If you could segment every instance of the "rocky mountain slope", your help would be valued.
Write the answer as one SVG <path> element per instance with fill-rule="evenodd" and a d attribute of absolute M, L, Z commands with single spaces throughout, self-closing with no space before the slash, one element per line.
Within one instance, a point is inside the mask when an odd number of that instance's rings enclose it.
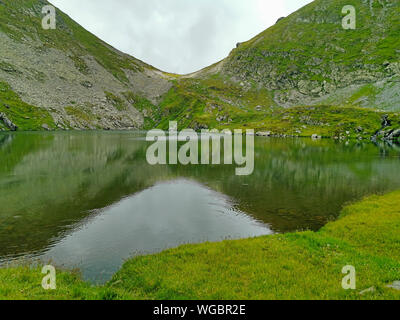
<path fill-rule="evenodd" d="M 0 129 L 36 130 L 41 129 L 149 128 L 156 127 L 166 129 L 170 120 L 177 120 L 180 128 L 254 128 L 262 135 L 318 136 L 367 138 L 378 134 L 384 137 L 397 137 L 396 129 L 400 128 L 400 2 L 381 0 L 316 0 L 288 17 L 281 19 L 273 26 L 246 43 L 239 43 L 226 59 L 201 71 L 185 76 L 166 74 L 109 46 L 82 28 L 59 10 L 56 30 L 43 30 L 41 26 L 42 8 L 48 2 L 44 0 L 0 0 Z M 356 9 L 356 30 L 344 30 L 342 26 L 342 7 L 352 4 Z"/>
<path fill-rule="evenodd" d="M 91 34 L 58 10 L 56 30 L 43 30 L 41 21 L 43 17 L 42 8 L 49 3 L 43 0 L 0 0 L 0 129 L 9 129 L 34 130 L 59 128 L 64 129 L 86 129 L 105 128 L 114 129 L 142 127 L 147 120 L 146 115 L 151 114 L 163 94 L 168 91 L 171 85 L 158 70 L 111 47 Z"/>
<path fill-rule="evenodd" d="M 323 103 L 350 104 L 392 111 L 400 111 L 400 2 L 381 0 L 319 0 L 313 2 L 290 16 L 279 21 L 275 25 L 246 43 L 240 44 L 222 64 L 220 73 L 228 75 L 237 82 L 242 82 L 247 86 L 254 84 L 274 92 L 274 100 L 278 105 L 289 106 Z M 345 30 L 342 26 L 342 9 L 348 5 L 353 5 L 356 10 L 356 30 Z"/>
<path fill-rule="evenodd" d="M 251 127 L 261 130 L 262 134 L 295 135 L 310 135 L 314 133 L 341 138 L 349 136 L 363 138 L 380 133 L 384 136 L 390 135 L 399 125 L 400 95 L 400 2 L 379 0 L 316 0 L 288 17 L 281 19 L 273 26 L 246 43 L 239 43 L 226 59 L 210 67 L 177 80 L 169 100 L 162 105 L 171 118 L 179 118 L 182 126 L 203 127 Z M 345 30 L 341 24 L 345 16 L 342 12 L 343 6 L 352 5 L 356 8 L 356 30 Z"/>

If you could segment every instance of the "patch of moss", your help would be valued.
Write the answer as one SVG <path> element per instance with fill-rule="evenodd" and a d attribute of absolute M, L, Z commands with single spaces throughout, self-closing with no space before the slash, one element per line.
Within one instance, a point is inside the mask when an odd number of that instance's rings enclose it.
<path fill-rule="evenodd" d="M 356 92 L 348 99 L 348 103 L 351 104 L 355 105 L 360 104 L 361 101 L 362 103 L 362 99 L 370 99 L 374 100 L 375 96 L 379 93 L 379 91 L 375 86 L 371 84 L 364 85 L 361 89 Z"/>
<path fill-rule="evenodd" d="M 143 129 L 152 129 L 157 125 L 159 117 L 159 108 L 152 103 L 147 99 L 130 91 L 122 93 L 127 101 L 136 109 L 142 113 L 144 117 Z"/>
<path fill-rule="evenodd" d="M 93 115 L 84 111 L 82 108 L 75 106 L 66 106 L 68 107 L 64 107 L 64 109 L 68 115 L 73 117 L 77 119 L 78 120 L 82 120 L 85 122 L 90 123 L 93 119 Z"/>
<path fill-rule="evenodd" d="M 83 58 L 82 58 L 78 56 L 74 55 L 75 56 L 70 56 L 70 59 L 73 61 L 75 66 L 82 74 L 87 75 L 89 74 L 89 68 Z"/>
<path fill-rule="evenodd" d="M 0 69 L 8 73 L 19 74 L 23 74 L 18 69 L 11 64 L 3 61 L 0 61 Z"/>
<path fill-rule="evenodd" d="M 124 100 L 112 93 L 107 91 L 105 91 L 105 94 L 108 102 L 112 104 L 118 111 L 126 110 L 126 105 L 124 101 Z"/>

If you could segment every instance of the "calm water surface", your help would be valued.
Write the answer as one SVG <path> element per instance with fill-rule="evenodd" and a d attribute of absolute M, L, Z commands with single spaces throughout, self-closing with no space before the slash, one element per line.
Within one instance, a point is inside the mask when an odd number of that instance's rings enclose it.
<path fill-rule="evenodd" d="M 85 279 L 100 282 L 108 280 L 127 258 L 140 254 L 153 253 L 182 244 L 241 238 L 307 229 L 316 230 L 337 217 L 343 205 L 373 193 L 381 193 L 400 188 L 400 147 L 359 142 L 339 143 L 328 140 L 314 141 L 307 139 L 277 139 L 255 138 L 255 171 L 251 176 L 241 177 L 235 175 L 235 166 L 149 166 L 146 161 L 146 149 L 148 145 L 139 133 L 99 132 L 75 132 L 71 133 L 30 133 L 0 134 L 0 264 L 27 258 L 34 258 L 71 268 L 80 268 Z"/>

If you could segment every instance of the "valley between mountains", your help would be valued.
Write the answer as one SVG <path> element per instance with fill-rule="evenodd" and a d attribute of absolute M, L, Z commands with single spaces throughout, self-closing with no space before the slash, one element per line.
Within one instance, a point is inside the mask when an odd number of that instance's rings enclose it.
<path fill-rule="evenodd" d="M 189 75 L 177 75 L 163 72 L 108 45 L 83 28 L 61 11 L 57 9 L 57 30 L 43 30 L 41 24 L 43 6 L 49 3 L 44 0 L 2 0 L 0 4 L 0 130 L 120 130 L 161 128 L 167 130 L 169 121 L 178 121 L 180 128 L 207 129 L 254 129 L 262 136 L 329 137 L 337 139 L 377 139 L 396 140 L 400 135 L 400 44 L 399 3 L 367 0 L 317 0 L 287 17 L 281 19 L 272 27 L 245 43 L 238 43 L 227 58 L 209 67 Z M 357 30 L 342 29 L 342 6 L 353 4 L 357 10 Z"/>

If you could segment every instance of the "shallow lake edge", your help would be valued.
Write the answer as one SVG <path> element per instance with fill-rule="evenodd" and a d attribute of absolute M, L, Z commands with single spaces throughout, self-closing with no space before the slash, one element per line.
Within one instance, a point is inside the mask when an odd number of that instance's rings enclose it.
<path fill-rule="evenodd" d="M 299 232 L 238 240 L 228 240 L 220 242 L 185 245 L 156 254 L 136 257 L 128 260 L 109 282 L 103 286 L 95 286 L 81 280 L 78 271 L 57 271 L 57 290 L 47 292 L 41 288 L 42 270 L 37 266 L 12 266 L 0 269 L 0 299 L 184 299 L 370 299 L 400 299 L 400 292 L 387 287 L 390 283 L 400 279 L 400 258 L 398 254 L 400 236 L 398 230 L 400 221 L 400 201 L 400 190 L 381 196 L 370 196 L 361 201 L 349 205 L 344 208 L 339 219 L 328 224 L 318 232 Z M 342 290 L 341 285 L 341 265 L 350 264 L 361 266 L 358 272 L 358 290 Z M 360 295 L 360 291 L 372 288 L 367 294 Z M 385 246 L 382 245 L 382 237 L 385 237 Z"/>

